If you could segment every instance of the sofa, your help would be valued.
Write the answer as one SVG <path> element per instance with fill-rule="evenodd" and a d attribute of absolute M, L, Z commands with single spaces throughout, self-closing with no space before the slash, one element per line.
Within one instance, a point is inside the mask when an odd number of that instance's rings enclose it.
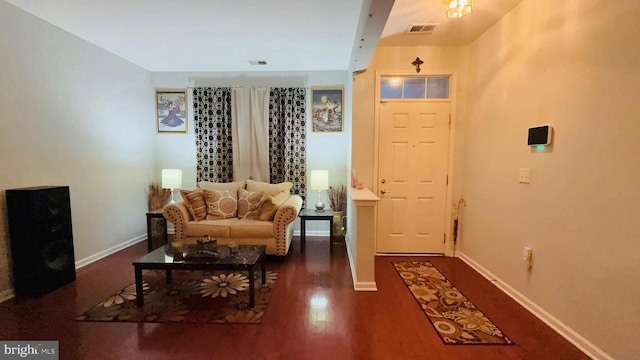
<path fill-rule="evenodd" d="M 298 195 L 289 194 L 293 184 L 289 182 L 273 184 L 249 180 L 226 183 L 199 182 L 195 190 L 181 190 L 182 201 L 165 205 L 163 209 L 163 216 L 174 225 L 175 231 L 173 242 L 189 244 L 208 236 L 217 240 L 219 244 L 225 244 L 233 240 L 239 245 L 266 245 L 266 254 L 283 256 L 288 253 L 293 236 L 294 222 L 302 206 L 302 198 Z"/>

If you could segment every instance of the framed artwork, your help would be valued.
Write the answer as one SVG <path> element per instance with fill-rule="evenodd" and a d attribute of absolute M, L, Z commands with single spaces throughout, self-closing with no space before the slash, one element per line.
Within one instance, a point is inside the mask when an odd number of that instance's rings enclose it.
<path fill-rule="evenodd" d="M 156 89 L 155 93 L 156 103 L 156 115 L 157 133 L 187 133 L 187 109 L 186 104 L 187 94 L 186 89 Z"/>
<path fill-rule="evenodd" d="M 312 132 L 319 132 L 324 133 L 339 132 L 343 131 L 343 87 L 329 87 L 317 88 L 313 87 L 311 90 L 312 110 L 311 108 L 312 122 Z"/>

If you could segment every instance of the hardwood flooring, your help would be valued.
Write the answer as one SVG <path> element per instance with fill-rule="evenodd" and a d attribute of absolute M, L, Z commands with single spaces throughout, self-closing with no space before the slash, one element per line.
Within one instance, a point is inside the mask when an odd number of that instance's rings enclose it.
<path fill-rule="evenodd" d="M 73 321 L 78 315 L 134 280 L 132 261 L 146 253 L 146 242 L 137 244 L 79 270 L 76 282 L 39 298 L 31 299 L 13 299 L 0 304 L 0 340 L 59 340 L 61 359 L 329 359 L 333 360 L 362 359 L 589 359 L 584 354 L 499 290 L 459 259 L 440 257 L 428 258 L 448 279 L 499 326 L 516 344 L 511 346 L 488 345 L 482 346 L 444 345 L 391 264 L 393 260 L 415 259 L 411 257 L 377 257 L 376 262 L 377 292 L 354 292 L 348 258 L 343 244 L 336 245 L 331 256 L 326 238 L 307 237 L 306 253 L 300 254 L 299 238 L 294 240 L 294 247 L 284 261 L 269 261 L 268 268 L 280 272 L 262 325 L 97 323 Z"/>

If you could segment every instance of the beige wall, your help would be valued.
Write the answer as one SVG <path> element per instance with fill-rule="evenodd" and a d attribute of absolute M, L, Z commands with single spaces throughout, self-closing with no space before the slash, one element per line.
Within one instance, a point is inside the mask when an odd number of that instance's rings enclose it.
<path fill-rule="evenodd" d="M 0 227 L 0 299 L 10 294 L 11 283 L 10 258 L 5 189 L 42 185 L 69 185 L 70 189 L 72 220 L 76 261 L 80 262 L 94 259 L 106 250 L 121 247 L 126 243 L 137 240 L 145 233 L 146 187 L 154 175 L 154 137 L 153 90 L 148 72 L 0 0 L 0 106 L 3 115 L 0 124 Z"/>
<path fill-rule="evenodd" d="M 640 263 L 637 258 L 640 253 L 640 160 L 640 100 L 638 86 L 640 75 L 640 5 L 636 0 L 606 1 L 587 0 L 560 2 L 553 0 L 523 0 L 521 4 L 469 47 L 468 115 L 465 142 L 464 196 L 467 202 L 460 248 L 464 254 L 562 323 L 616 359 L 633 359 L 640 353 L 640 346 L 635 336 L 640 325 Z M 533 151 L 526 145 L 527 127 L 549 123 L 555 128 L 554 145 L 544 151 Z M 529 273 L 521 257 L 524 245 L 534 248 L 535 264 Z M 517 183 L 519 168 L 531 168 L 531 184 Z"/>

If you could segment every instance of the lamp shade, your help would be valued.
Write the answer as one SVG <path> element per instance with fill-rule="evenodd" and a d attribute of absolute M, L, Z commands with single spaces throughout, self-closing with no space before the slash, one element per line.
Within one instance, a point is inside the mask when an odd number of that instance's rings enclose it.
<path fill-rule="evenodd" d="M 182 184 L 181 179 L 182 181 L 182 170 L 178 169 L 162 169 L 162 188 L 169 189 L 174 189 L 181 188 Z"/>
<path fill-rule="evenodd" d="M 311 170 L 311 189 L 316 190 L 325 190 L 329 188 L 328 183 L 328 171 L 326 170 Z"/>

